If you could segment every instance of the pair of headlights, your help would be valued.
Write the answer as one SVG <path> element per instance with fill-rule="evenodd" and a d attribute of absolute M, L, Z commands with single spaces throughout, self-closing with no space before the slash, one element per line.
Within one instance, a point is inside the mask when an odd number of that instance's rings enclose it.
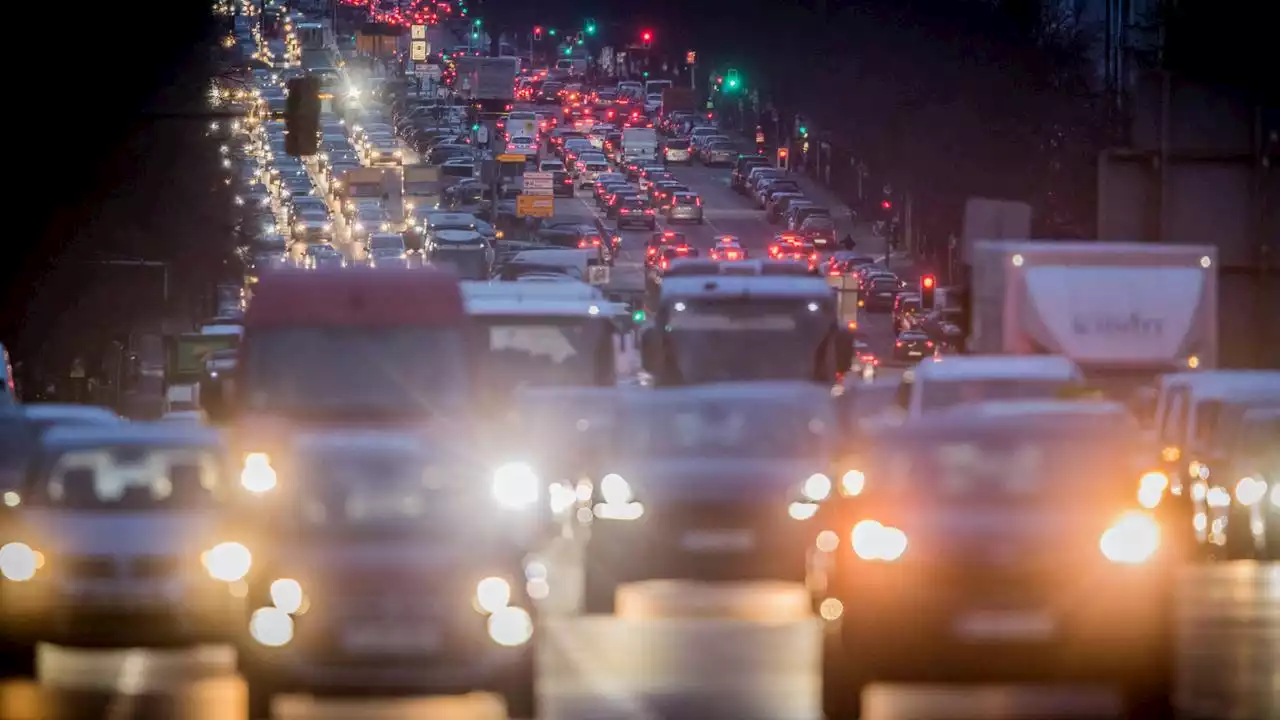
<path fill-rule="evenodd" d="M 495 470 L 491 486 L 492 494 L 499 504 L 510 509 L 525 509 L 537 503 L 541 497 L 541 479 L 529 464 L 515 462 L 503 465 Z M 272 490 L 278 485 L 278 475 L 272 466 L 270 458 L 266 453 L 255 452 L 246 455 L 240 478 L 241 486 L 253 494 L 262 494 Z"/>
<path fill-rule="evenodd" d="M 243 545 L 236 542 L 222 542 L 201 555 L 202 565 L 213 579 L 229 583 L 241 580 L 248 574 L 252 566 L 252 553 Z M 0 547 L 0 576 L 14 582 L 25 582 L 31 580 L 45 564 L 44 555 L 23 542 L 13 542 Z"/>

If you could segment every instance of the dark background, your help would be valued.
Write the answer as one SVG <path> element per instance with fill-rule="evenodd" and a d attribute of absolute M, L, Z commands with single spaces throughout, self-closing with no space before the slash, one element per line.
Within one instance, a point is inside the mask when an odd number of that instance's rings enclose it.
<path fill-rule="evenodd" d="M 209 6 L 200 0 L 183 3 L 76 3 L 63 18 L 49 4 L 21 5 L 9 36 L 16 49 L 23 34 L 43 35 L 56 42 L 41 47 L 55 59 L 51 64 L 27 51 L 9 54 L 10 173 L 9 252 L 0 268 L 0 337 L 29 382 L 42 373 L 67 375 L 72 358 L 83 354 L 91 370 L 108 339 L 164 316 L 181 315 L 198 302 L 229 250 L 226 213 L 216 207 L 217 144 L 203 136 L 208 119 L 158 120 L 148 115 L 153 110 L 199 113 L 207 87 L 215 25 Z M 170 304 L 163 303 L 163 273 L 156 269 L 113 267 L 91 264 L 95 259 L 123 257 L 170 263 Z M 63 51 L 84 47 L 90 54 L 59 57 Z"/>

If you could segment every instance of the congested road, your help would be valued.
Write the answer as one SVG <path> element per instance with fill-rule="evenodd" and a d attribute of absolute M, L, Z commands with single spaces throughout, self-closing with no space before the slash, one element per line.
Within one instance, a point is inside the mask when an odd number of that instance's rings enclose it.
<path fill-rule="evenodd" d="M 582 546 L 564 538 L 542 549 L 528 563 L 529 578 L 545 578 L 550 589 L 537 625 L 541 718 L 559 720 L 819 720 L 823 621 L 813 617 L 806 588 L 772 583 L 716 584 L 653 582 L 624 587 L 616 616 L 581 614 Z M 0 720 L 52 720 L 64 718 L 238 720 L 245 718 L 245 685 L 236 672 L 236 651 L 224 645 L 177 651 L 83 651 L 43 645 L 38 656 L 35 678 L 0 682 Z M 1207 719 L 1280 717 L 1280 566 L 1243 562 L 1188 567 L 1178 582 L 1177 704 L 1188 714 Z M 1108 689 L 1024 687 L 961 688 L 888 685 L 871 688 L 866 720 L 1038 720 L 1116 717 L 1117 699 Z M 460 698 L 340 699 L 306 696 L 280 697 L 273 712 L 277 720 L 429 718 L 443 720 L 497 720 L 507 716 L 498 699 L 480 695 Z M 658 227 L 682 232 L 695 247 L 709 249 L 718 235 L 736 235 L 751 253 L 762 253 L 778 228 L 729 187 L 729 170 L 696 164 L 671 168 L 676 177 L 704 200 L 706 223 L 674 225 L 661 218 Z M 334 215 L 333 244 L 352 264 L 365 259 L 315 160 L 307 160 L 306 172 Z M 885 354 L 894 341 L 889 315 L 866 314 L 860 328 L 878 354 Z M 626 230 L 618 269 L 638 273 L 647 231 Z M 600 214 L 588 191 L 579 190 L 574 198 L 556 199 L 556 217 L 592 217 Z M 841 216 L 838 237 L 853 233 L 860 253 L 884 256 L 884 241 Z M 842 204 L 819 186 L 805 189 L 841 215 Z M 986 651 L 975 644 L 968 660 L 981 665 Z M 419 160 L 401 140 L 407 166 Z M 280 226 L 287 226 L 281 205 L 272 206 Z M 913 270 L 906 264 L 894 268 L 910 282 Z M 295 262 L 301 262 L 303 242 L 290 248 Z"/>

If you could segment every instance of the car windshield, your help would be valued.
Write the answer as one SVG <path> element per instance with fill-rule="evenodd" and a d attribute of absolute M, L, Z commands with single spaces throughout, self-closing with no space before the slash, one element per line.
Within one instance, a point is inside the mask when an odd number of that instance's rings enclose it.
<path fill-rule="evenodd" d="M 491 316 L 474 316 L 473 321 L 485 334 L 488 349 L 481 366 L 484 387 L 496 397 L 507 397 L 516 388 L 528 386 L 578 387 L 605 384 L 612 385 L 614 369 L 612 336 L 609 322 L 598 318 L 583 317 Z"/>
<path fill-rule="evenodd" d="M 30 506 L 78 510 L 108 511 L 185 510 L 212 506 L 219 492 L 217 455 L 212 451 L 203 449 L 124 446 L 67 450 L 45 462 L 47 469 L 23 498 Z"/>
<path fill-rule="evenodd" d="M 1071 390 L 1077 385 L 1073 381 L 1056 378 L 1016 378 L 982 379 L 973 378 L 945 380 L 931 378 L 924 383 L 921 396 L 923 408 L 931 410 L 941 409 L 965 403 L 999 400 L 1054 399 Z"/>
<path fill-rule="evenodd" d="M 246 403 L 249 410 L 309 416 L 326 413 L 339 417 L 350 414 L 432 415 L 454 411 L 463 405 L 468 377 L 462 333 L 454 328 L 418 327 L 371 328 L 343 327 L 290 327 L 255 331 L 245 357 Z"/>

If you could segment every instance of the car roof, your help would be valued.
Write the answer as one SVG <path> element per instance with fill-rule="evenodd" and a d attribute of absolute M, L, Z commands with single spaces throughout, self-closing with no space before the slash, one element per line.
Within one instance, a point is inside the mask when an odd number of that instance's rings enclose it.
<path fill-rule="evenodd" d="M 43 435 L 42 442 L 47 449 L 60 450 L 106 446 L 144 446 L 217 448 L 221 446 L 220 435 L 213 429 L 200 426 L 176 425 L 171 423 L 133 422 L 133 423 L 56 426 Z"/>
<path fill-rule="evenodd" d="M 965 355 L 940 358 L 927 358 L 915 368 L 915 376 L 919 379 L 958 380 L 988 378 L 1011 379 L 1048 379 L 1066 377 L 1080 377 L 1080 371 L 1073 361 L 1064 356 L 1039 355 L 1033 356 L 981 355 Z"/>

